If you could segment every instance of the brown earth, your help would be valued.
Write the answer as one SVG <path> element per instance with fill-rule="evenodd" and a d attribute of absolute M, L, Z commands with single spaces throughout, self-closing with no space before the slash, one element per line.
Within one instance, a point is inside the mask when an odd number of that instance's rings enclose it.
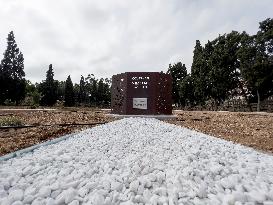
<path fill-rule="evenodd" d="M 173 112 L 178 116 L 176 120 L 169 120 L 168 122 L 172 123 L 192 129 L 217 137 L 247 146 L 252 147 L 258 150 L 269 152 L 273 153 L 273 113 L 253 113 L 233 112 L 193 111 L 177 111 Z"/>
<path fill-rule="evenodd" d="M 67 110 L 47 110 L 43 111 L 39 110 L 38 111 L 34 110 L 0 110 L 0 118 L 14 117 L 22 121 L 24 125 L 40 125 L 32 128 L 10 129 L 0 129 L 0 156 L 18 150 L 55 138 L 56 138 L 69 133 L 76 132 L 94 126 L 94 125 L 63 126 L 55 125 L 58 124 L 71 124 L 75 123 L 80 124 L 80 123 L 84 124 L 86 123 L 90 124 L 95 123 L 108 122 L 112 120 L 104 115 L 101 111 L 92 109 L 84 110 L 79 109 Z M 50 126 L 40 126 L 42 125 L 52 125 Z"/>
<path fill-rule="evenodd" d="M 93 126 L 91 125 L 79 126 L 60 126 L 55 124 L 82 123 L 108 122 L 113 120 L 115 120 L 105 116 L 105 112 L 96 109 L 46 110 L 23 110 L 19 111 L 9 110 L 0 110 L 0 119 L 3 118 L 13 116 L 22 121 L 26 125 L 52 125 L 50 126 L 40 126 L 32 128 L 16 129 L 0 129 L 0 156 L 21 149 L 73 132 L 76 132 Z M 273 153 L 273 114 L 259 113 L 246 113 L 224 112 L 188 111 L 173 111 L 178 116 L 176 120 L 168 120 L 167 122 L 199 131 L 211 135 L 245 145 L 260 150 Z"/>

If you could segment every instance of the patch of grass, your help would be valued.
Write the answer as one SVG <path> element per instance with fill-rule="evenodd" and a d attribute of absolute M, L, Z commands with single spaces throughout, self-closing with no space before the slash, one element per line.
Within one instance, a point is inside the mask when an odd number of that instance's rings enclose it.
<path fill-rule="evenodd" d="M 3 117 L 1 118 L 0 116 L 0 126 L 18 126 L 23 125 L 23 121 L 22 120 L 15 117 Z"/>

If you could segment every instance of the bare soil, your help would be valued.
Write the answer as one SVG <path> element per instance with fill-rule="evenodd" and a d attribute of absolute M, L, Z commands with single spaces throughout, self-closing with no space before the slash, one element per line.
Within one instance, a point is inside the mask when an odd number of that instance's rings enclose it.
<path fill-rule="evenodd" d="M 238 112 L 234 112 L 194 111 L 178 111 L 174 113 L 178 116 L 176 120 L 172 120 L 168 121 L 168 122 L 185 127 L 227 140 L 247 146 L 252 147 L 258 150 L 269 152 L 273 153 L 273 113 L 256 113 Z"/>
<path fill-rule="evenodd" d="M 68 126 L 59 126 L 55 124 L 70 124 L 77 123 L 77 124 L 109 122 L 109 121 L 113 120 L 103 114 L 100 110 L 90 109 L 86 110 L 76 109 L 71 110 L 68 109 L 64 110 L 43 110 L 45 111 L 37 110 L 0 110 L 0 118 L 10 117 L 14 117 L 21 120 L 24 125 L 40 125 L 32 128 L 8 129 L 0 129 L 0 156 L 31 146 L 35 144 L 41 143 L 45 141 L 59 137 L 69 133 L 77 132 L 87 128 L 92 127 L 92 125 Z M 39 126 L 41 125 L 52 125 L 50 126 Z"/>
<path fill-rule="evenodd" d="M 26 125 L 52 125 L 50 126 L 40 126 L 32 128 L 14 129 L 0 129 L 0 156 L 21 149 L 70 133 L 79 131 L 91 127 L 90 125 L 80 126 L 59 126 L 55 124 L 82 123 L 86 123 L 109 122 L 115 119 L 105 116 L 105 112 L 98 109 L 80 109 L 75 109 L 40 110 L 6 110 L 0 109 L 0 119 L 9 116 L 13 116 L 21 120 Z M 225 112 L 197 111 L 173 111 L 178 117 L 174 120 L 167 120 L 167 122 L 199 131 L 217 137 L 254 148 L 263 151 L 273 153 L 273 114 L 261 113 L 247 113 Z"/>

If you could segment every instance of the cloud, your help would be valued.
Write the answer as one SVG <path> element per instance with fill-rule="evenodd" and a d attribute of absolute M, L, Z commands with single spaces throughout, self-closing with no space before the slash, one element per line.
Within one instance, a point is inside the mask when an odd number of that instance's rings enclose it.
<path fill-rule="evenodd" d="M 110 77 L 114 74 L 128 71 L 166 71 L 168 64 L 182 61 L 190 71 L 196 38 L 203 44 L 221 34 L 230 32 L 233 30 L 246 31 L 253 35 L 258 29 L 258 22 L 272 16 L 273 4 L 272 0 L 240 0 L 236 1 L 230 0 L 151 0 L 147 1 L 143 0 L 138 1 L 128 0 L 42 0 L 0 0 L 0 23 L 1 27 L 0 38 L 0 52 L 4 52 L 6 45 L 6 38 L 9 31 L 14 30 L 16 40 L 25 57 L 25 66 L 26 78 L 34 82 L 43 80 L 49 64 L 53 64 L 56 79 L 65 80 L 69 74 L 74 82 L 79 82 L 80 75 L 86 76 L 92 73 L 97 77 Z"/>

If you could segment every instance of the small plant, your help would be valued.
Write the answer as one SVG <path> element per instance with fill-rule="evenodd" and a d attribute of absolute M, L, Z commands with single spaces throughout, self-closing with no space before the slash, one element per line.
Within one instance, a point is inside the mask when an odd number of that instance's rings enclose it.
<path fill-rule="evenodd" d="M 23 125 L 23 124 L 22 120 L 19 119 L 15 117 L 2 117 L 4 118 L 0 118 L 0 126 L 18 126 Z"/>
<path fill-rule="evenodd" d="M 29 107 L 32 109 L 37 109 L 39 106 L 40 105 L 34 104 Z"/>

